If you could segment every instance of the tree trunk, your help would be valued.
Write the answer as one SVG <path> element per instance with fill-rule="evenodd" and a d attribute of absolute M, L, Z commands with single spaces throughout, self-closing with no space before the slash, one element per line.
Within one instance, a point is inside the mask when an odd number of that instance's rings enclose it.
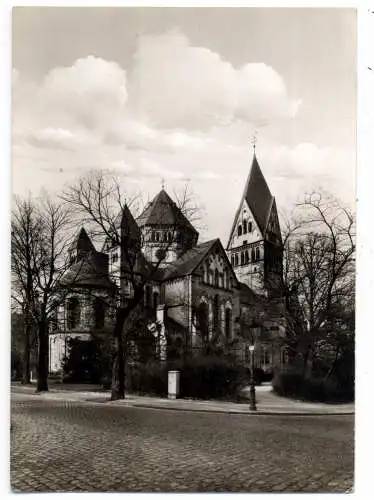
<path fill-rule="evenodd" d="M 125 312 L 123 308 L 117 311 L 116 322 L 113 333 L 114 343 L 114 349 L 112 371 L 111 400 L 125 399 L 125 366 L 124 353 L 123 330 L 125 319 Z"/>
<path fill-rule="evenodd" d="M 117 400 L 125 398 L 125 381 L 124 356 L 123 341 L 122 334 L 119 334 L 115 340 L 115 349 L 112 370 L 111 400 Z"/>
<path fill-rule="evenodd" d="M 29 318 L 26 317 L 24 332 L 24 347 L 23 351 L 22 384 L 31 384 L 30 369 L 30 355 L 31 333 L 31 326 Z"/>
<path fill-rule="evenodd" d="M 46 320 L 42 319 L 39 323 L 38 328 L 38 363 L 37 386 L 37 391 L 40 392 L 44 391 L 48 391 L 48 356 L 49 352 L 47 324 Z"/>

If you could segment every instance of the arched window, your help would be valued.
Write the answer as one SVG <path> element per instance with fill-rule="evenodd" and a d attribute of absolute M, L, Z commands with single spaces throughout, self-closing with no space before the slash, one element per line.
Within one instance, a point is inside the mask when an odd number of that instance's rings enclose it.
<path fill-rule="evenodd" d="M 260 259 L 260 251 L 259 247 L 256 247 L 256 261 Z"/>
<path fill-rule="evenodd" d="M 246 234 L 247 232 L 247 222 L 245 219 L 243 222 L 243 234 Z"/>
<path fill-rule="evenodd" d="M 241 252 L 241 265 L 244 265 L 245 260 L 244 257 L 244 252 Z"/>
<path fill-rule="evenodd" d="M 219 286 L 219 274 L 217 268 L 214 273 L 214 285 L 217 289 Z"/>
<path fill-rule="evenodd" d="M 249 253 L 247 249 L 245 252 L 245 264 L 248 264 L 249 262 Z"/>
<path fill-rule="evenodd" d="M 154 292 L 153 295 L 153 308 L 156 309 L 157 309 L 157 308 L 159 304 L 159 296 L 158 292 Z"/>
<path fill-rule="evenodd" d="M 255 250 L 256 249 L 252 248 L 251 253 L 251 259 L 253 263 L 255 260 Z"/>
<path fill-rule="evenodd" d="M 68 299 L 67 306 L 67 328 L 69 329 L 73 329 L 77 327 L 79 325 L 80 321 L 80 317 L 81 313 L 79 300 L 77 298 L 73 297 L 73 298 Z"/>
<path fill-rule="evenodd" d="M 101 329 L 104 327 L 105 321 L 105 303 L 103 299 L 99 298 L 95 298 L 94 303 L 94 314 L 95 328 L 97 329 Z"/>
<path fill-rule="evenodd" d="M 251 233 L 252 231 L 252 222 L 248 222 L 248 233 Z"/>
<path fill-rule="evenodd" d="M 230 308 L 226 308 L 225 313 L 225 335 L 227 339 L 230 339 L 231 337 L 232 312 Z"/>
<path fill-rule="evenodd" d="M 151 286 L 147 285 L 145 288 L 145 307 L 152 307 L 152 290 Z"/>
<path fill-rule="evenodd" d="M 238 236 L 241 236 L 242 234 L 242 227 L 240 224 L 238 227 Z"/>
<path fill-rule="evenodd" d="M 208 308 L 206 303 L 202 302 L 199 306 L 198 308 L 197 315 L 197 326 L 203 342 L 203 345 L 207 342 L 208 338 L 209 331 L 208 316 Z"/>
<path fill-rule="evenodd" d="M 213 303 L 213 332 L 216 333 L 219 327 L 219 296 L 217 295 L 215 295 Z"/>
<path fill-rule="evenodd" d="M 238 256 L 238 254 L 235 254 L 235 266 L 238 266 L 239 261 Z"/>

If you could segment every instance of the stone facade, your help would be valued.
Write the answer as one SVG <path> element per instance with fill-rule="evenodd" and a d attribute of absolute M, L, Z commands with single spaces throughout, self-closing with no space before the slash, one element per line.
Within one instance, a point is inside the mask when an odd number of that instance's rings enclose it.
<path fill-rule="evenodd" d="M 126 259 L 130 248 L 133 254 L 137 276 L 145 278 L 143 306 L 153 313 L 153 317 L 163 335 L 163 344 L 159 346 L 160 353 L 165 357 L 165 339 L 171 335 L 179 335 L 183 341 L 185 350 L 197 351 L 209 342 L 231 343 L 239 359 L 247 361 L 249 344 L 256 343 L 255 363 L 268 372 L 283 362 L 282 343 L 284 332 L 281 303 L 275 303 L 276 292 L 275 279 L 270 283 L 271 273 L 277 271 L 281 263 L 281 238 L 275 201 L 266 184 L 255 156 L 248 179 L 234 220 L 226 251 L 218 238 L 198 245 L 198 233 L 163 189 L 149 204 L 136 222 L 127 206 L 115 221 L 126 247 L 113 246 L 109 238 L 100 253 L 96 251 L 83 228 L 70 251 L 72 267 L 67 274 L 71 281 L 69 291 L 56 314 L 56 328 L 50 332 L 50 371 L 57 371 L 66 352 L 67 338 L 72 337 L 89 338 L 94 331 L 109 329 L 113 318 L 113 307 L 120 291 L 121 298 L 130 298 L 133 292 L 128 275 L 129 270 Z M 70 284 L 67 277 L 62 285 Z"/>

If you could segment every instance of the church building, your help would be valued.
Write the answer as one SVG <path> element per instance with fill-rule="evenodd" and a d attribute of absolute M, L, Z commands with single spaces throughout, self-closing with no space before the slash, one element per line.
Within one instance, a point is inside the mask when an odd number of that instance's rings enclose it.
<path fill-rule="evenodd" d="M 163 360 L 168 356 L 168 344 L 178 345 L 182 352 L 196 353 L 210 342 L 226 345 L 241 362 L 247 360 L 249 345 L 254 343 L 256 364 L 268 373 L 285 361 L 282 339 L 285 332 L 277 277 L 282 265 L 282 244 L 276 202 L 267 185 L 254 151 L 253 160 L 243 194 L 236 212 L 226 249 L 218 238 L 198 243 L 198 232 L 163 188 L 147 206 L 136 220 L 126 205 L 115 221 L 116 230 L 121 234 L 121 245 L 107 238 L 101 251 L 97 251 L 85 230 L 81 230 L 70 250 L 71 266 L 60 283 L 67 291 L 64 301 L 58 308 L 50 333 L 50 372 L 57 372 L 67 351 L 67 338 L 89 339 L 93 332 L 110 330 L 114 307 L 120 295 L 123 301 L 132 297 L 132 290 L 129 272 L 135 272 L 144 283 L 143 309 L 148 311 L 149 332 L 158 332 L 160 345 L 165 347 L 159 351 Z M 129 261 L 134 263 L 130 270 Z"/>

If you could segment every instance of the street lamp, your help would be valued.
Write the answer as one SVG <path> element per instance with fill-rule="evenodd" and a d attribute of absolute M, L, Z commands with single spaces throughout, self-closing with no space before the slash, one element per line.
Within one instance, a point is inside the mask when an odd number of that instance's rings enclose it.
<path fill-rule="evenodd" d="M 254 373 L 254 351 L 255 347 L 253 343 L 252 345 L 249 346 L 250 356 L 250 390 L 249 394 L 250 408 L 251 411 L 255 411 L 257 410 L 256 403 L 255 384 Z"/>

